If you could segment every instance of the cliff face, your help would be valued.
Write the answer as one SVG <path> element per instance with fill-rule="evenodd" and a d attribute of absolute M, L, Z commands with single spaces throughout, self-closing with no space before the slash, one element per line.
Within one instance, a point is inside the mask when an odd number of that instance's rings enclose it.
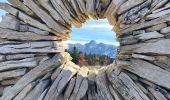
<path fill-rule="evenodd" d="M 170 39 L 169 35 L 170 31 L 170 0 L 8 0 L 10 4 L 4 3 L 0 3 L 0 8 L 8 12 L 3 18 L 0 24 L 0 96 L 1 94 L 0 100 L 78 100 L 166 100 L 170 99 L 170 61 L 169 63 L 170 55 Z M 75 25 L 77 27 L 81 27 L 82 23 L 88 20 L 89 16 L 95 19 L 103 18 L 107 18 L 112 26 L 113 24 L 113 29 L 117 34 L 117 38 L 120 42 L 120 46 L 115 63 L 105 68 L 92 70 L 84 67 L 80 68 L 80 67 L 71 62 L 71 58 L 65 51 L 68 45 L 61 41 L 68 40 L 71 29 L 71 25 Z"/>

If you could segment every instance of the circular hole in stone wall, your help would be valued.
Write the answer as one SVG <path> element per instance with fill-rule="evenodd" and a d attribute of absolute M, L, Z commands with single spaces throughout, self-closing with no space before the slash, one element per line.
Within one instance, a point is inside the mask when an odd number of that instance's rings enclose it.
<path fill-rule="evenodd" d="M 112 31 L 113 26 L 109 25 L 107 19 L 98 19 L 100 20 L 89 19 L 83 24 L 81 28 L 72 27 L 72 31 L 70 34 L 70 38 L 67 42 L 68 44 L 68 48 L 67 50 L 71 56 L 73 62 L 81 67 L 89 67 L 94 68 L 99 67 L 104 67 L 109 65 L 112 64 L 115 59 L 117 52 L 117 48 L 119 47 L 119 43 L 116 39 L 116 33 Z"/>
<path fill-rule="evenodd" d="M 169 25 L 169 8 L 170 0 L 43 0 L 8 0 L 12 4 L 9 4 L 0 3 L 0 8 L 6 10 L 14 16 L 14 21 L 11 16 L 6 16 L 7 20 L 6 22 L 3 18 L 0 37 L 2 38 L 0 52 L 0 53 L 4 55 L 0 55 L 1 62 L 0 71 L 0 96 L 0 100 L 21 100 L 17 98 L 35 100 L 85 100 L 97 99 L 106 100 L 140 100 L 153 100 L 157 99 L 162 100 L 170 100 L 170 85 L 169 58 L 170 52 Z M 118 56 L 115 61 L 115 65 L 97 70 L 92 70 L 86 67 L 79 67 L 71 62 L 69 54 L 65 52 L 66 45 L 62 42 L 68 38 L 68 32 L 70 32 L 70 24 L 79 25 L 90 16 L 97 19 L 107 17 L 111 25 L 115 26 L 114 29 L 117 33 L 117 36 L 120 42 L 120 48 Z M 78 30 L 77 34 L 79 42 L 82 41 L 83 31 L 87 39 L 89 39 L 86 43 L 91 41 L 92 44 L 96 42 L 90 40 L 95 40 L 97 43 L 104 42 L 104 40 L 98 41 L 102 39 L 104 39 L 107 33 L 103 32 L 104 28 L 110 28 L 106 30 L 111 30 L 110 26 L 105 25 L 99 25 L 96 20 L 94 25 L 89 26 L 83 25 L 82 29 L 86 26 L 88 30 L 81 31 L 81 29 L 72 28 L 73 32 L 70 37 L 74 37 L 74 32 L 74 31 Z M 105 40 L 114 39 L 113 35 L 109 36 Z M 94 31 L 88 29 L 94 29 L 98 27 L 97 32 L 90 33 Z M 74 38 L 72 38 L 67 42 L 73 43 Z M 99 36 L 98 36 L 99 32 L 103 33 Z M 80 62 L 79 66 L 83 66 Z M 6 0 L 1 0 L 1 2 L 6 1 Z M 8 80 L 13 78 L 15 80 Z M 97 61 L 93 60 L 91 61 L 95 62 Z M 87 37 L 88 35 L 92 37 Z"/>

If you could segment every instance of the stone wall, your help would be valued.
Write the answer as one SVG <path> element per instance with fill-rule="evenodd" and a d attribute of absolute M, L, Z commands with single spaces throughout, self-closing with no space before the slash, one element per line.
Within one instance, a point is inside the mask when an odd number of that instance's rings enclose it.
<path fill-rule="evenodd" d="M 8 12 L 2 19 L 0 26 L 0 100 L 169 100 L 170 98 L 170 0 L 8 0 L 9 4 L 0 2 L 0 8 Z M 71 62 L 71 58 L 69 54 L 65 52 L 67 45 L 64 41 L 68 40 L 72 25 L 80 28 L 83 23 L 90 18 L 97 19 L 107 18 L 109 22 L 113 27 L 113 31 L 117 32 L 117 38 L 120 43 L 120 46 L 116 60 L 112 65 L 104 68 L 91 70 L 91 69 L 84 67 L 80 68 L 80 67 Z"/>

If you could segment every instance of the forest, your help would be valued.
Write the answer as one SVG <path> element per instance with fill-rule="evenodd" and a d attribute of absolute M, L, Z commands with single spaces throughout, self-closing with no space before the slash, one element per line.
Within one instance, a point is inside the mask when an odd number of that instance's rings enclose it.
<path fill-rule="evenodd" d="M 110 64 L 113 63 L 114 59 L 114 58 L 109 57 L 109 56 L 97 54 L 88 54 L 78 51 L 78 50 L 75 46 L 72 51 L 68 51 L 67 49 L 67 52 L 71 55 L 72 59 L 73 62 L 81 67 L 84 66 L 105 66 Z"/>

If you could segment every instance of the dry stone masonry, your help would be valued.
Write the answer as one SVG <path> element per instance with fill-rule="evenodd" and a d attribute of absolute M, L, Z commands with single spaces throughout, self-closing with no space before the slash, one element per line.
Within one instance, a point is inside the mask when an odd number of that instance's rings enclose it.
<path fill-rule="evenodd" d="M 0 26 L 0 100 L 170 100 L 170 0 L 8 0 L 9 3 L 0 2 L 0 8 L 8 12 L 2 19 Z M 64 41 L 68 40 L 71 30 L 71 26 L 81 27 L 84 22 L 90 18 L 97 19 L 107 18 L 109 22 L 113 27 L 113 31 L 117 32 L 117 38 L 120 43 L 120 46 L 116 60 L 113 64 L 104 68 L 94 70 L 84 67 L 81 68 L 73 63 L 69 54 L 65 52 L 67 45 Z"/>

